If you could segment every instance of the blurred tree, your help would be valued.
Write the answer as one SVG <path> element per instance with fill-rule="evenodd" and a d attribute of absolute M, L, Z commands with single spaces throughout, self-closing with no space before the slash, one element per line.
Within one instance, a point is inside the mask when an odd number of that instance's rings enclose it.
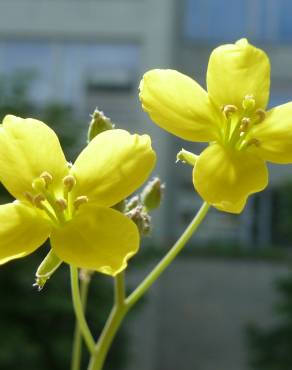
<path fill-rule="evenodd" d="M 292 370 L 292 271 L 288 277 L 280 279 L 276 284 L 277 289 L 281 295 L 281 299 L 275 308 L 278 319 L 272 327 L 266 329 L 254 324 L 250 324 L 247 328 L 247 336 L 250 359 L 250 365 L 253 370 Z"/>
<path fill-rule="evenodd" d="M 278 245 L 287 246 L 291 245 L 292 235 L 292 227 L 291 229 L 292 221 L 292 182 L 285 182 L 279 186 L 274 188 L 272 194 L 272 239 L 273 243 Z"/>
<path fill-rule="evenodd" d="M 42 248 L 27 258 L 12 262 L 0 267 L 0 369 L 11 370 L 25 369 L 36 370 L 60 370 L 69 369 L 75 321 L 71 302 L 70 279 L 68 268 L 64 265 L 52 277 L 42 292 L 32 288 L 35 271 L 48 250 Z M 68 159 L 73 159 L 79 151 L 81 146 L 85 146 L 87 126 L 83 125 L 84 136 L 81 132 L 83 127 L 73 118 L 73 110 L 68 106 L 55 102 L 40 107 L 33 104 L 29 97 L 30 85 L 34 75 L 22 73 L 18 73 L 10 78 L 0 77 L 0 119 L 9 114 L 37 118 L 45 122 L 57 132 Z M 90 297 L 87 310 L 89 323 L 95 336 L 101 331 L 112 305 L 112 279 L 96 274 L 90 287 Z M 125 369 L 126 351 L 127 346 L 125 330 L 121 330 L 115 341 L 106 365 L 106 370 L 120 370 Z M 0 195 L 1 203 L 5 203 L 12 199 L 0 184 Z M 83 364 L 85 367 L 88 360 L 88 355 L 83 355 Z M 83 135 L 84 141 L 80 141 Z"/>

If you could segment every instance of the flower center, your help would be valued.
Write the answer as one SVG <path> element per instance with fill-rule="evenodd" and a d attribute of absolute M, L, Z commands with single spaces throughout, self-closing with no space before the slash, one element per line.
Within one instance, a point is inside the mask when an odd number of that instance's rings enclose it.
<path fill-rule="evenodd" d="M 38 208 L 45 212 L 45 213 L 55 224 L 59 225 L 71 219 L 78 208 L 83 204 L 88 203 L 88 197 L 83 195 L 75 198 L 72 195 L 72 190 L 76 184 L 76 180 L 74 176 L 68 175 L 63 178 L 62 195 L 61 197 L 56 195 L 51 185 L 53 181 L 53 177 L 49 172 L 45 171 L 38 177 L 32 181 L 32 190 L 24 193 L 26 198 L 33 206 Z"/>
<path fill-rule="evenodd" d="M 254 126 L 263 122 L 267 113 L 264 110 L 259 108 L 255 109 L 256 103 L 253 95 L 246 95 L 242 102 L 242 107 L 238 107 L 234 105 L 225 105 L 222 110 L 224 118 L 225 124 L 222 130 L 222 139 L 224 146 L 234 149 L 238 150 L 242 150 L 246 149 L 252 145 L 260 146 L 260 141 L 254 137 L 250 137 L 250 133 L 251 133 Z"/>

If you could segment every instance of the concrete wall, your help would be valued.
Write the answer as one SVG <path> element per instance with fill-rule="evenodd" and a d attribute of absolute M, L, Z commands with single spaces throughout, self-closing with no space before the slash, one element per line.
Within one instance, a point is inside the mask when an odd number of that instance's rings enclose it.
<path fill-rule="evenodd" d="M 286 275 L 288 271 L 287 266 L 261 262 L 206 260 L 190 260 L 181 258 L 170 267 L 150 291 L 143 306 L 129 323 L 131 327 L 131 348 L 132 354 L 131 363 L 127 370 L 248 370 L 248 355 L 244 340 L 244 327 L 252 321 L 263 325 L 270 325 L 275 319 L 272 313 L 272 307 L 278 297 L 273 285 L 275 280 Z M 132 280 L 139 281 L 146 271 L 139 271 L 132 276 Z"/>

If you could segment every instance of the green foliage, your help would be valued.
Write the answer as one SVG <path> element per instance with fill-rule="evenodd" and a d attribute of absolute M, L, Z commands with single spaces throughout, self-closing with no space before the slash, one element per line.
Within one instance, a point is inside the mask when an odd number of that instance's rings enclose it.
<path fill-rule="evenodd" d="M 47 251 L 43 248 L 28 258 L 12 262 L 0 268 L 0 289 L 1 295 L 0 314 L 0 325 L 1 329 L 0 340 L 0 369 L 17 370 L 21 364 L 25 364 L 25 369 L 36 370 L 60 370 L 69 369 L 70 363 L 73 331 L 75 323 L 71 300 L 69 268 L 64 264 L 54 275 L 47 284 L 43 291 L 39 292 L 31 286 L 34 281 L 34 274 L 37 266 Z M 96 335 L 101 331 L 112 304 L 112 298 L 111 279 L 96 273 L 90 287 L 88 308 L 87 313 L 90 326 Z M 122 331 L 115 341 L 106 369 L 111 370 L 123 369 L 125 362 L 125 331 Z M 88 355 L 84 355 L 83 360 L 85 369 L 88 359 Z"/>
<path fill-rule="evenodd" d="M 281 296 L 281 298 L 275 308 L 278 319 L 272 327 L 268 328 L 263 328 L 254 324 L 250 324 L 247 329 L 247 336 L 250 358 L 250 365 L 253 370 L 292 370 L 292 273 L 290 273 L 289 277 L 283 278 L 277 282 L 276 286 Z"/>

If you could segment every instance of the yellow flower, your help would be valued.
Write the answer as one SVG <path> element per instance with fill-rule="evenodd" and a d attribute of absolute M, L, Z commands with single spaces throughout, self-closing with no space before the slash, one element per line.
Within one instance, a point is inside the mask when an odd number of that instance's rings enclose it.
<path fill-rule="evenodd" d="M 5 117 L 0 129 L 0 179 L 6 188 L 17 200 L 11 203 L 0 206 L 0 264 L 28 255 L 38 248 L 50 236 L 52 250 L 60 259 L 75 266 L 98 271 L 111 275 L 115 275 L 126 267 L 128 258 L 137 252 L 139 245 L 139 235 L 136 225 L 123 214 L 110 208 L 137 189 L 147 178 L 155 163 L 155 154 L 152 149 L 150 139 L 147 135 L 131 135 L 125 130 L 112 130 L 106 131 L 95 137 L 81 153 L 73 165 L 68 165 L 56 135 L 46 124 L 34 119 L 24 119 L 9 115 Z"/>
<path fill-rule="evenodd" d="M 203 199 L 217 208 L 231 213 L 240 213 L 244 207 L 248 196 L 265 188 L 268 182 L 268 172 L 265 162 L 292 163 L 292 102 L 265 111 L 268 102 L 270 81 L 270 63 L 266 54 L 248 43 L 247 39 L 242 39 L 233 44 L 222 45 L 215 49 L 210 56 L 207 73 L 207 91 L 190 78 L 174 70 L 151 70 L 145 74 L 140 86 L 140 97 L 143 108 L 158 125 L 173 134 L 189 141 L 209 142 L 209 146 L 198 156 L 193 169 L 193 180 L 194 186 Z"/>

